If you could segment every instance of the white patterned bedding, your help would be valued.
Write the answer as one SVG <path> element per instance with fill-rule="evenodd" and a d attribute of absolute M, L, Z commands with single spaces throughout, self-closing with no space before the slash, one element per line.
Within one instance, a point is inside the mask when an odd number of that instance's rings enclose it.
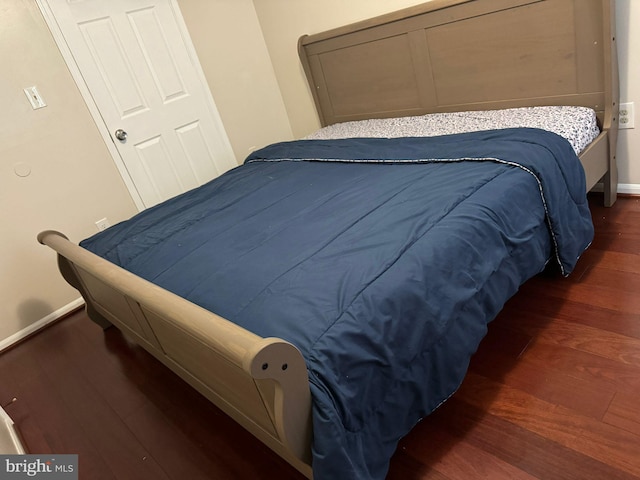
<path fill-rule="evenodd" d="M 418 116 L 363 120 L 335 124 L 323 128 L 304 138 L 309 139 L 329 139 L 359 137 L 419 137 L 444 135 L 476 131 L 519 127 L 540 128 L 557 134 L 569 140 L 577 155 L 600 134 L 594 110 L 586 107 L 560 106 L 543 106 L 481 111 L 473 111 L 449 113 L 437 113 Z"/>

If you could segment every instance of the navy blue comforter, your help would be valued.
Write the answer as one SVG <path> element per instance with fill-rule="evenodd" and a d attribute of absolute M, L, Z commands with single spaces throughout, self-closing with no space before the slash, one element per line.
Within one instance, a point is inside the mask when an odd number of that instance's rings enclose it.
<path fill-rule="evenodd" d="M 276 144 L 253 154 L 243 165 L 203 186 L 150 209 L 81 243 L 85 248 L 260 335 L 280 337 L 296 345 L 306 358 L 313 400 L 313 466 L 315 479 L 384 478 L 398 439 L 457 390 L 488 324 L 523 282 L 543 269 L 549 260 L 556 262 L 567 275 L 592 238 L 593 231 L 585 194 L 584 173 L 569 143 L 554 134 L 536 129 L 513 129 L 430 138 L 299 141 Z"/>

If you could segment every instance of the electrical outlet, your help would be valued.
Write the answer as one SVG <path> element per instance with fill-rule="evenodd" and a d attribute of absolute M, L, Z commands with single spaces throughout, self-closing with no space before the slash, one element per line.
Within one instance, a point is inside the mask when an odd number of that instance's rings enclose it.
<path fill-rule="evenodd" d="M 98 231 L 103 231 L 107 229 L 110 225 L 110 223 L 108 219 L 106 217 L 95 222 L 96 228 L 97 226 Z"/>
<path fill-rule="evenodd" d="M 634 102 L 630 102 L 628 103 L 621 103 L 619 111 L 619 128 L 624 129 L 634 129 Z"/>

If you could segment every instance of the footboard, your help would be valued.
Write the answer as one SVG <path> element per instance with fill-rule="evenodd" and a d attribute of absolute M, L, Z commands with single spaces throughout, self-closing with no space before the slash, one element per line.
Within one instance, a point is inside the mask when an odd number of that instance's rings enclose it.
<path fill-rule="evenodd" d="M 306 366 L 303 357 L 295 346 L 281 339 L 260 337 L 95 255 L 69 241 L 63 234 L 53 231 L 44 231 L 38 235 L 38 241 L 57 251 L 60 271 L 67 282 L 80 291 L 86 303 L 86 310 L 91 319 L 105 328 L 112 324 L 123 331 L 307 477 L 311 479 L 311 400 Z"/>

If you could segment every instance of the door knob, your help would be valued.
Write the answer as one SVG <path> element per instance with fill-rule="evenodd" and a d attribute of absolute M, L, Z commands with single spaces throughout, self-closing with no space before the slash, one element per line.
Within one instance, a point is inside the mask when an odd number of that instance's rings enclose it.
<path fill-rule="evenodd" d="M 127 137 L 127 132 L 121 129 L 119 129 L 115 131 L 115 134 L 114 134 L 117 139 L 121 141 L 125 141 Z"/>

